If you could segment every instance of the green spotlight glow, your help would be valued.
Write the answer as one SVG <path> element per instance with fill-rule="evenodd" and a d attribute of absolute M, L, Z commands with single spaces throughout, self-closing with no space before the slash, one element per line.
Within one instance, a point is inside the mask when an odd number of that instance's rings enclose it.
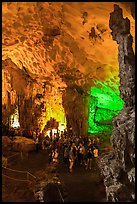
<path fill-rule="evenodd" d="M 89 125 L 88 132 L 91 133 L 95 134 L 99 133 L 106 132 L 111 134 L 113 126 L 112 123 L 112 118 L 117 115 L 118 115 L 119 111 L 123 108 L 124 103 L 122 99 L 120 97 L 120 93 L 118 89 L 118 86 L 114 84 L 111 81 L 111 84 L 107 82 L 101 83 L 103 82 L 96 81 L 98 82 L 95 82 L 96 87 L 91 87 L 90 97 L 89 106 L 89 116 L 88 121 Z"/>

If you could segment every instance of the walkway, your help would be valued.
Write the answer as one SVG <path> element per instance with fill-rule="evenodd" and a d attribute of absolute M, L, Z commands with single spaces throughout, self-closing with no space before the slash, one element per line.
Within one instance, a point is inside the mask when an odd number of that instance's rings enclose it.
<path fill-rule="evenodd" d="M 60 159 L 59 165 L 57 169 L 57 173 L 67 193 L 66 198 L 63 194 L 64 198 L 63 196 L 65 202 L 102 202 L 106 200 L 105 188 L 103 184 L 103 180 L 97 167 L 97 166 L 94 165 L 94 169 L 88 170 L 85 169 L 84 166 L 80 166 L 78 165 L 74 166 L 74 171 L 71 173 L 69 173 L 68 168 L 68 164 L 62 162 L 62 159 Z M 27 185 L 23 182 L 21 183 L 4 179 L 3 182 L 3 202 L 35 202 L 33 192 L 30 191 Z M 44 170 L 46 169 L 48 164 L 48 160 L 47 153 L 42 151 L 37 152 L 39 153 L 33 152 L 29 153 L 29 157 L 23 160 L 22 161 L 20 157 L 19 156 L 17 160 L 13 160 L 10 164 L 9 167 L 17 170 L 28 171 L 35 175 L 38 171 Z"/>
<path fill-rule="evenodd" d="M 59 166 L 57 171 L 61 180 L 64 184 L 65 189 L 67 193 L 66 198 L 63 199 L 67 202 L 104 202 L 106 201 L 106 197 L 105 188 L 103 183 L 103 179 L 97 166 L 97 165 L 92 166 L 92 169 L 90 170 L 86 170 L 84 166 L 76 165 L 75 165 L 72 173 L 69 173 L 68 163 L 64 163 L 60 161 Z"/>
<path fill-rule="evenodd" d="M 32 191 L 30 189 L 27 183 L 13 180 L 3 177 L 2 180 L 2 198 L 3 202 L 35 202 L 34 195 Z M 12 169 L 15 169 L 21 171 L 28 171 L 35 175 L 35 174 L 37 171 L 46 169 L 48 164 L 48 160 L 47 153 L 40 150 L 38 153 L 34 152 L 30 152 L 28 158 L 27 157 L 22 160 L 20 154 L 16 157 L 10 159 L 9 162 L 8 167 Z M 11 151 L 9 153 L 8 151 L 6 156 L 13 155 L 16 153 Z M 14 172 L 13 172 L 11 176 L 11 177 L 16 178 L 18 178 Z M 23 174 L 19 175 L 20 178 L 24 179 Z"/>

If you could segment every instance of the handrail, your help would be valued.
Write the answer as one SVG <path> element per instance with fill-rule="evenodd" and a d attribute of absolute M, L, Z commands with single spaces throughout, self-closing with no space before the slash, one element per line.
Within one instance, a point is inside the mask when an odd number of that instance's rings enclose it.
<path fill-rule="evenodd" d="M 10 179 L 18 181 L 27 181 L 28 183 L 28 180 L 23 179 L 25 180 L 20 179 L 16 179 L 8 176 L 4 174 L 1 175 L 4 176 Z"/>
<path fill-rule="evenodd" d="M 21 172 L 26 174 L 27 180 L 17 179 L 10 177 L 4 174 L 1 174 L 4 176 L 11 179 L 21 181 L 29 181 L 29 176 L 28 175 L 32 176 L 35 180 L 36 178 L 36 176 L 35 176 L 29 172 L 27 171 L 21 171 L 12 169 L 2 166 L 2 168 L 12 171 L 17 172 Z"/>
<path fill-rule="evenodd" d="M 6 158 L 8 159 L 21 153 L 17 153 L 8 157 Z"/>
<path fill-rule="evenodd" d="M 12 171 L 19 172 L 27 173 L 27 171 L 22 171 L 11 169 L 3 166 L 1 167 Z"/>
<path fill-rule="evenodd" d="M 29 174 L 36 179 L 36 176 L 35 176 L 29 172 L 26 172 Z"/>
<path fill-rule="evenodd" d="M 58 190 L 62 201 L 64 202 L 64 200 L 61 193 L 59 187 L 58 189 L 58 185 L 57 188 Z"/>

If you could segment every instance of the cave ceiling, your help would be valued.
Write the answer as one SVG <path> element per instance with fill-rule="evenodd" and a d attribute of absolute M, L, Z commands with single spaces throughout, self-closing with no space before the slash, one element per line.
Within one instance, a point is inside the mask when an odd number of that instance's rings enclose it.
<path fill-rule="evenodd" d="M 62 104 L 62 90 L 67 87 L 76 86 L 81 86 L 84 90 L 89 90 L 96 80 L 103 81 L 108 80 L 118 84 L 118 51 L 116 42 L 112 40 L 111 31 L 109 28 L 109 18 L 114 6 L 114 2 L 2 2 L 2 59 L 3 63 L 2 67 L 5 74 L 3 76 L 4 80 L 3 85 L 3 101 L 6 101 L 5 91 L 9 91 L 14 90 L 14 94 L 24 93 L 29 96 L 34 93 L 42 93 L 44 85 L 49 91 L 52 86 L 52 92 L 50 96 L 54 97 L 57 93 L 58 104 Z M 128 3 L 118 3 L 123 10 L 124 17 L 128 17 L 130 19 L 131 27 L 131 33 L 133 37 L 133 48 L 134 46 L 134 39 L 135 21 L 132 12 Z M 10 80 L 14 81 L 11 88 L 11 84 L 4 82 Z M 29 80 L 36 85 L 34 86 L 28 86 Z M 49 97 L 47 94 L 43 100 L 47 100 Z M 30 92 L 27 92 L 27 86 L 28 88 Z"/>
<path fill-rule="evenodd" d="M 108 3 L 102 2 L 90 2 L 86 3 L 80 2 L 58 2 L 54 3 L 42 2 L 9 2 L 7 3 L 3 2 L 2 7 L 2 56 L 3 60 L 9 58 L 17 65 L 20 70 L 24 65 L 31 75 L 35 77 L 39 76 L 41 78 L 49 76 L 52 78 L 57 75 L 60 79 L 61 71 L 60 66 L 63 66 L 66 72 L 72 69 L 80 71 L 80 74 L 74 74 L 77 79 L 88 75 L 88 78 L 98 78 L 100 79 L 112 74 L 117 77 L 118 62 L 117 57 L 117 45 L 112 39 L 109 28 L 109 15 L 113 8 L 113 2 Z M 131 21 L 131 32 L 134 37 L 134 21 L 130 13 L 122 6 L 124 13 Z"/>

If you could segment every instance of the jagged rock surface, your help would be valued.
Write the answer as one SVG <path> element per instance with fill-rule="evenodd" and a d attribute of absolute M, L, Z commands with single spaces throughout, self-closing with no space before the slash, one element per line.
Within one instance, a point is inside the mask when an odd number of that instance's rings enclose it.
<path fill-rule="evenodd" d="M 114 5 L 114 11 L 110 15 L 110 19 L 109 24 L 112 31 L 112 34 L 114 41 L 115 39 L 118 45 L 119 76 L 120 78 L 120 94 L 125 103 L 124 108 L 120 112 L 117 117 L 114 118 L 113 121 L 114 128 L 111 136 L 112 152 L 108 155 L 102 158 L 101 159 L 99 164 L 103 175 L 104 175 L 104 183 L 106 187 L 107 201 L 113 202 L 120 201 L 135 201 L 135 99 L 134 101 L 135 95 L 135 91 L 134 87 L 135 81 L 134 77 L 135 71 L 135 63 L 134 65 L 135 60 L 133 51 L 132 46 L 132 37 L 130 33 L 130 22 L 128 18 L 123 19 L 122 9 L 118 5 Z"/>
<path fill-rule="evenodd" d="M 32 186 L 34 193 L 34 197 L 35 195 L 36 202 L 53 202 L 57 201 L 58 202 L 62 202 L 62 200 L 60 198 L 58 190 L 59 189 L 61 188 L 62 189 L 61 183 L 56 172 L 57 165 L 53 163 L 52 164 L 48 166 L 48 167 L 45 171 L 41 171 L 37 172 L 36 177 L 37 177 L 36 184 L 35 186 Z"/>
<path fill-rule="evenodd" d="M 113 2 L 41 2 L 2 2 L 2 75 L 3 79 L 2 88 L 2 121 L 6 126 L 9 122 L 9 116 L 13 114 L 17 105 L 19 112 L 19 120 L 21 128 L 32 129 L 38 126 L 41 130 L 50 119 L 50 115 L 58 121 L 62 123 L 68 123 L 75 131 L 79 135 L 78 129 L 82 123 L 81 134 L 86 134 L 88 125 L 88 101 L 81 97 L 94 85 L 94 81 L 99 80 L 103 81 L 106 80 L 115 82 L 118 86 L 118 80 L 117 45 L 112 39 L 108 22 L 109 15 L 113 8 Z M 131 32 L 134 33 L 134 20 L 131 15 L 131 11 L 123 4 L 119 3 L 122 7 L 126 16 L 131 20 Z M 73 103 L 68 101 L 71 96 Z M 72 113 L 73 107 L 77 107 Z M 83 111 L 81 114 L 79 110 Z"/>

